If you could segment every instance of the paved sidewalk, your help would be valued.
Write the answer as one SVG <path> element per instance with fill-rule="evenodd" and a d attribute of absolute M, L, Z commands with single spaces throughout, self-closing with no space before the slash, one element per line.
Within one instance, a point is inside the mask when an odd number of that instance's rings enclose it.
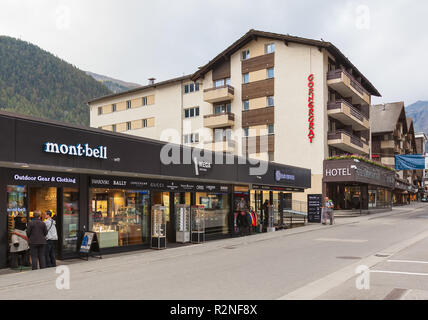
<path fill-rule="evenodd" d="M 146 262 L 152 262 L 175 257 L 199 254 L 224 248 L 229 249 L 240 246 L 244 246 L 259 242 L 271 240 L 271 239 L 289 237 L 295 235 L 320 230 L 324 230 L 357 223 L 387 216 L 391 216 L 405 212 L 411 212 L 428 205 L 424 204 L 412 205 L 394 208 L 392 211 L 376 214 L 342 218 L 343 217 L 335 218 L 335 225 L 324 225 L 316 223 L 309 223 L 304 226 L 291 229 L 285 229 L 270 233 L 261 233 L 243 237 L 238 237 L 209 241 L 202 244 L 188 245 L 157 251 L 158 250 L 147 249 L 131 252 L 103 255 L 103 259 L 90 258 L 89 264 L 103 262 L 104 265 L 110 262 L 127 260 L 140 259 L 143 255 Z M 88 265 L 88 262 L 80 259 L 70 259 L 72 260 L 58 261 L 58 265 L 75 265 L 77 264 Z M 0 275 L 11 274 L 17 274 L 33 271 L 28 269 L 21 272 L 9 269 L 1 269 Z M 40 273 L 45 270 L 39 270 Z"/>

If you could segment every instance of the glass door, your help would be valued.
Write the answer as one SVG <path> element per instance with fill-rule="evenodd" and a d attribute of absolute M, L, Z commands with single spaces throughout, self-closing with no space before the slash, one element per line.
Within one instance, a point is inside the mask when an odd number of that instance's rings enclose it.
<path fill-rule="evenodd" d="M 74 188 L 63 188 L 63 205 L 62 228 L 62 249 L 64 254 L 71 253 L 75 253 L 77 249 L 77 235 L 79 223 L 79 190 Z"/>

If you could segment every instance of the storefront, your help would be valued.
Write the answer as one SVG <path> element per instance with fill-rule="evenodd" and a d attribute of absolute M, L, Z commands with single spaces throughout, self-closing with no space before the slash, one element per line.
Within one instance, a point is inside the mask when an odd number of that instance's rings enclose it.
<path fill-rule="evenodd" d="M 393 192 L 393 205 L 395 206 L 406 205 L 411 203 L 412 202 L 417 201 L 418 193 L 418 189 L 410 184 L 406 180 L 396 177 L 395 180 L 395 186 Z"/>
<path fill-rule="evenodd" d="M 390 209 L 392 206 L 392 193 L 394 186 L 394 172 L 379 166 L 356 159 L 339 159 L 335 160 L 324 160 L 324 166 L 323 187 L 324 195 L 329 197 L 333 202 L 336 210 L 346 210 L 363 211 L 385 209 Z"/>
<path fill-rule="evenodd" d="M 310 170 L 271 163 L 253 164 L 235 157 L 233 163 L 227 162 L 226 156 L 220 154 L 221 162 L 216 156 L 211 160 L 200 150 L 174 146 L 173 152 L 179 151 L 182 161 L 164 164 L 160 159 L 166 143 L 126 135 L 79 127 L 0 112 L 0 191 L 0 211 L 3 217 L 0 221 L 0 267 L 8 266 L 10 235 L 17 219 L 29 221 L 36 210 L 43 212 L 51 211 L 56 220 L 59 238 L 58 245 L 58 256 L 62 259 L 77 257 L 80 235 L 87 230 L 97 233 L 102 253 L 109 253 L 150 248 L 152 207 L 156 205 L 164 206 L 166 215 L 166 245 L 176 243 L 176 212 L 179 205 L 199 205 L 204 207 L 204 231 L 206 240 L 232 236 L 234 232 L 234 204 L 240 195 L 235 192 L 239 186 L 247 198 L 248 207 L 253 184 L 275 188 L 291 188 L 302 190 L 310 187 Z M 274 179 L 277 170 L 291 173 L 296 178 L 291 181 Z M 250 174 L 251 170 L 263 165 L 267 167 L 264 173 Z M 191 154 L 192 161 L 185 163 L 186 154 Z M 279 197 L 272 193 L 273 201 Z"/>

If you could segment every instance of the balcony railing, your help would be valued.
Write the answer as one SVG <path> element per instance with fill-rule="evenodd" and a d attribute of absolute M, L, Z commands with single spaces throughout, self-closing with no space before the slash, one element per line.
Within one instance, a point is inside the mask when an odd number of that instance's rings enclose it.
<path fill-rule="evenodd" d="M 364 130 L 369 129 L 370 125 L 369 118 L 356 108 L 352 104 L 345 100 L 336 100 L 338 101 L 328 103 L 327 108 L 331 117 L 335 118 L 340 121 L 347 125 L 352 125 L 357 130 Z"/>
<path fill-rule="evenodd" d="M 335 130 L 337 131 L 328 133 L 328 140 L 329 144 L 340 149 L 344 150 L 348 152 L 362 154 L 369 154 L 369 148 L 368 144 L 361 139 L 355 136 L 351 133 L 347 131 L 343 130 Z"/>
<path fill-rule="evenodd" d="M 348 96 L 353 93 L 360 102 L 364 102 L 366 104 L 370 104 L 370 93 L 349 73 L 345 70 L 341 69 L 337 69 L 327 73 L 327 80 L 337 80 L 341 78 L 343 85 L 350 87 L 346 91 L 344 87 L 336 87 L 340 82 L 333 81 L 331 84 L 335 90 L 345 96 Z"/>
<path fill-rule="evenodd" d="M 233 100 L 234 96 L 234 89 L 233 87 L 229 85 L 224 85 L 226 86 L 215 87 L 207 89 L 204 90 L 204 101 L 211 103 L 221 102 L 224 101 Z"/>
<path fill-rule="evenodd" d="M 222 113 L 207 115 L 204 116 L 204 127 L 211 128 L 231 127 L 234 126 L 235 116 L 233 113 L 228 113 L 224 112 L 226 113 Z"/>

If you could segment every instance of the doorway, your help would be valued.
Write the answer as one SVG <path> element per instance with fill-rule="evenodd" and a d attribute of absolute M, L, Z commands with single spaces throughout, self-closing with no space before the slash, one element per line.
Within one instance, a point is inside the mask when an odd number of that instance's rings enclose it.
<path fill-rule="evenodd" d="M 152 203 L 152 207 L 155 205 L 160 205 L 165 207 L 165 211 L 166 231 L 166 239 L 167 243 L 170 243 L 175 242 L 175 234 L 174 230 L 175 230 L 172 219 L 171 218 L 171 201 L 170 196 L 171 196 L 169 192 L 153 192 Z"/>

